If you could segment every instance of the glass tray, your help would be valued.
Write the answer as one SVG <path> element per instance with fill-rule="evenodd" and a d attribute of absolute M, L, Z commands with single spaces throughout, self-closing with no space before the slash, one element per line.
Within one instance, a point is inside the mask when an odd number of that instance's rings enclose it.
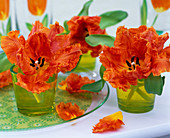
<path fill-rule="evenodd" d="M 14 93 L 12 85 L 5 87 L 0 89 L 0 131 L 4 131 L 23 130 L 29 130 L 31 129 L 42 128 L 56 125 L 61 126 L 63 125 L 61 124 L 67 124 L 67 123 L 84 117 L 96 110 L 104 104 L 108 98 L 110 91 L 109 93 L 109 88 L 108 84 L 105 84 L 105 85 L 101 92 L 97 93 L 77 93 L 71 94 L 66 91 L 61 90 L 57 88 L 57 93 L 55 101 L 57 106 L 60 102 L 72 102 L 72 104 L 76 103 L 80 108 L 85 110 L 86 111 L 83 115 L 73 119 L 66 121 L 62 120 L 57 114 L 56 112 L 50 114 L 39 116 L 31 117 L 23 115 L 17 111 L 17 107 L 16 105 Z M 66 75 L 60 75 L 58 78 L 58 82 L 60 82 L 65 79 Z M 91 79 L 87 74 L 88 73 L 85 73 L 81 75 L 83 76 L 87 76 Z"/>

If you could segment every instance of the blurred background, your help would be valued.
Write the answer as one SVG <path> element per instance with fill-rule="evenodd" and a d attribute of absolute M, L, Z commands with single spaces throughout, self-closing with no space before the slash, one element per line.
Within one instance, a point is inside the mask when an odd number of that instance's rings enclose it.
<path fill-rule="evenodd" d="M 69 20 L 74 16 L 78 15 L 84 4 L 88 0 L 71 0 L 73 1 L 67 0 L 0 0 L 1 5 L 0 6 L 0 35 L 6 35 L 9 30 L 16 30 L 14 29 L 20 30 L 20 33 L 27 37 L 28 33 L 31 28 L 31 24 L 35 22 L 35 20 L 40 20 L 46 26 L 50 26 L 48 25 L 57 21 L 62 25 L 65 20 Z M 114 26 L 107 28 L 107 32 L 111 35 L 115 35 L 116 30 L 118 26 L 123 25 L 127 27 L 137 27 L 141 25 L 140 16 L 140 8 L 143 2 L 143 0 L 115 0 L 94 0 L 91 5 L 89 9 L 89 16 L 99 15 L 105 12 L 109 11 L 118 10 L 122 10 L 128 12 L 128 18 L 127 18 L 118 24 Z M 157 30 L 161 30 L 165 31 L 170 29 L 170 10 L 167 10 L 161 13 L 160 13 L 154 26 Z M 148 15 L 147 22 L 148 26 L 151 26 L 154 19 L 157 14 L 152 5 L 151 0 L 146 0 L 148 7 L 147 6 Z M 9 18 L 12 18 L 10 23 Z"/>

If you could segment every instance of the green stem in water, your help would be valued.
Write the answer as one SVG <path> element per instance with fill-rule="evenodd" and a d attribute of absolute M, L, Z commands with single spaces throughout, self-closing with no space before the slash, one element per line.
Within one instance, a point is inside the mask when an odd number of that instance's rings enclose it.
<path fill-rule="evenodd" d="M 157 20 L 158 16 L 158 13 L 155 17 L 153 22 L 151 26 L 154 26 Z"/>
<path fill-rule="evenodd" d="M 130 100 L 134 94 L 134 93 L 136 90 L 138 86 L 131 86 L 131 90 L 129 94 L 128 95 L 126 102 L 128 104 Z"/>
<path fill-rule="evenodd" d="M 40 99 L 39 95 L 37 93 L 33 93 L 33 95 L 35 98 L 38 104 L 39 103 L 40 103 L 41 100 Z"/>
<path fill-rule="evenodd" d="M 135 91 L 144 99 L 148 101 L 151 101 L 151 98 L 144 93 L 139 87 L 143 86 L 143 82 L 142 84 L 139 80 L 138 83 L 138 85 L 134 86 L 132 84 L 131 89 L 131 91 L 130 91 L 126 101 L 127 105 L 133 96 L 135 92 Z"/>
<path fill-rule="evenodd" d="M 141 89 L 137 88 L 136 91 L 144 100 L 151 101 L 152 99 L 144 93 Z"/>

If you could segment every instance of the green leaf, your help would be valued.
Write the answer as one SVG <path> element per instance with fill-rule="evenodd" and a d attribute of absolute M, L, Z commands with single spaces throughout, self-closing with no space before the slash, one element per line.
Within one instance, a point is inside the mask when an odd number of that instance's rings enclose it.
<path fill-rule="evenodd" d="M 155 17 L 151 26 L 154 26 L 156 22 L 159 15 L 158 13 Z"/>
<path fill-rule="evenodd" d="M 164 34 L 163 33 L 163 31 L 157 30 L 156 31 L 158 35 Z"/>
<path fill-rule="evenodd" d="M 91 0 L 87 1 L 84 5 L 82 9 L 78 15 L 79 16 L 88 16 L 88 14 L 89 8 L 91 4 L 93 1 L 94 0 Z"/>
<path fill-rule="evenodd" d="M 43 26 L 48 27 L 48 14 L 46 14 L 43 19 L 42 22 Z"/>
<path fill-rule="evenodd" d="M 114 42 L 115 38 L 111 36 L 107 35 L 97 34 L 93 34 L 95 35 L 89 35 L 89 36 L 85 38 L 86 42 L 91 46 L 92 46 L 103 45 L 101 46 L 105 45 L 111 47 L 115 46 L 114 45 Z"/>
<path fill-rule="evenodd" d="M 2 21 L 2 25 L 1 23 L 2 27 L 3 35 L 6 35 L 4 24 Z"/>
<path fill-rule="evenodd" d="M 54 75 L 51 77 L 50 76 L 47 82 L 48 83 L 50 83 L 56 80 L 56 74 L 52 74 Z"/>
<path fill-rule="evenodd" d="M 165 77 L 161 77 L 161 75 L 159 76 L 153 76 L 153 74 L 150 74 L 147 79 L 144 79 L 144 85 L 147 92 L 150 93 L 161 95 L 163 90 L 164 82 Z"/>
<path fill-rule="evenodd" d="M 102 80 L 103 78 L 104 71 L 106 70 L 106 69 L 102 64 L 100 67 L 100 76 Z"/>
<path fill-rule="evenodd" d="M 70 32 L 68 28 L 68 23 L 67 25 L 68 20 L 66 20 L 65 22 L 64 20 L 64 25 L 65 33 L 68 34 Z"/>
<path fill-rule="evenodd" d="M 69 33 L 64 32 L 63 33 L 57 34 L 56 35 L 56 36 L 67 35 Z"/>
<path fill-rule="evenodd" d="M 103 30 L 104 29 L 108 27 L 112 26 L 120 22 L 125 19 L 128 15 L 127 12 L 123 11 L 111 11 L 104 13 L 100 15 L 101 19 L 100 26 Z"/>
<path fill-rule="evenodd" d="M 80 55 L 79 60 L 77 63 L 76 67 L 72 69 L 73 70 L 66 72 L 69 73 L 70 73 L 74 71 L 78 66 L 81 60 L 82 55 Z"/>
<path fill-rule="evenodd" d="M 30 32 L 32 28 L 32 24 L 28 23 L 26 23 L 27 28 Z"/>
<path fill-rule="evenodd" d="M 18 20 L 15 21 L 16 26 L 16 30 L 19 30 L 19 27 Z"/>
<path fill-rule="evenodd" d="M 1 39 L 2 33 L 0 33 L 0 47 L 1 45 Z"/>
<path fill-rule="evenodd" d="M 99 92 L 103 89 L 105 82 L 102 78 L 101 80 L 99 80 L 93 83 L 84 85 L 80 88 L 81 90 L 85 90 L 93 92 Z"/>
<path fill-rule="evenodd" d="M 141 16 L 141 25 L 147 25 L 147 4 L 146 0 L 143 0 L 142 6 L 141 6 L 140 11 L 141 13 L 140 12 Z"/>
<path fill-rule="evenodd" d="M 6 54 L 3 52 L 0 54 L 0 73 L 5 71 L 9 69 L 10 69 L 10 68 L 12 65 L 7 58 Z"/>
<path fill-rule="evenodd" d="M 11 24 L 12 26 L 11 21 L 11 17 L 9 17 L 7 24 L 6 30 L 6 34 L 11 31 Z"/>

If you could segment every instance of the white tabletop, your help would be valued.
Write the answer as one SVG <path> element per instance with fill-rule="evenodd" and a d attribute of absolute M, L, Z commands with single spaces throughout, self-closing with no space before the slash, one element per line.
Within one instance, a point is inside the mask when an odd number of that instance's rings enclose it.
<path fill-rule="evenodd" d="M 166 135 L 170 134 L 170 84 L 169 86 L 170 78 L 170 74 L 164 73 L 166 76 L 166 80 L 164 90 L 162 96 L 156 96 L 155 106 L 153 110 L 147 113 L 139 114 L 135 114 L 127 113 L 122 111 L 124 119 L 123 120 L 125 124 L 122 128 L 117 131 L 103 133 L 101 134 L 92 134 L 92 127 L 102 118 L 115 112 L 120 111 L 117 104 L 116 94 L 115 89 L 111 88 L 111 93 L 108 99 L 104 105 L 94 112 L 74 122 L 69 123 L 66 125 L 60 127 L 58 126 L 49 127 L 40 129 L 24 131 L 0 132 L 0 138 L 48 138 L 46 137 L 53 138 L 80 138 L 78 137 L 85 138 L 102 137 L 107 137 L 135 138 L 157 137 Z M 107 11 L 116 10 L 122 10 L 127 11 L 129 15 L 128 18 L 117 25 L 108 29 L 107 30 L 110 35 L 114 35 L 118 26 L 123 25 L 130 27 L 138 27 L 140 24 L 140 18 L 139 14 L 140 10 L 139 11 L 140 0 L 95 0 L 91 6 L 90 11 L 90 15 L 99 15 Z M 55 0 L 53 4 L 53 12 L 55 13 L 53 22 L 55 20 L 62 24 L 64 20 L 69 19 L 74 15 L 75 15 L 79 12 L 86 0 Z"/>

